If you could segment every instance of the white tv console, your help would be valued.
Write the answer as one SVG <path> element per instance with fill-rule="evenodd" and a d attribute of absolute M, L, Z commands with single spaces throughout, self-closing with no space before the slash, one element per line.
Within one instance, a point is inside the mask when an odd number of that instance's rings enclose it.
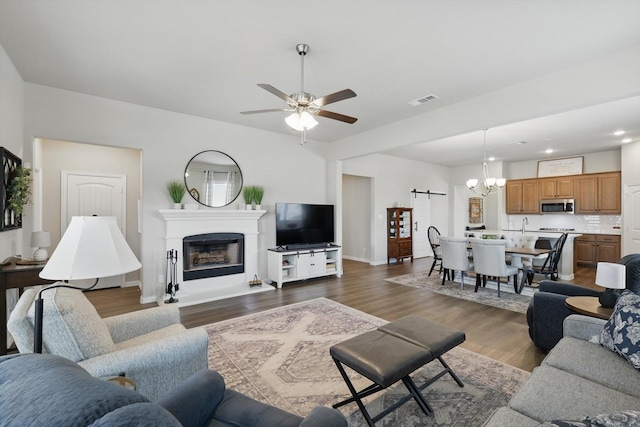
<path fill-rule="evenodd" d="M 277 288 L 282 288 L 283 284 L 285 283 L 319 277 L 334 275 L 341 278 L 342 272 L 342 264 L 341 247 L 334 245 L 305 249 L 290 250 L 278 248 L 274 248 L 268 249 L 268 280 L 277 284 Z"/>

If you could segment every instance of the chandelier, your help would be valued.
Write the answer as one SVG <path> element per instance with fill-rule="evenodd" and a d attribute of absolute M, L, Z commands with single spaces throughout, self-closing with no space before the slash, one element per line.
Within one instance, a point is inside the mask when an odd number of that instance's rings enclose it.
<path fill-rule="evenodd" d="M 475 179 L 470 179 L 466 181 L 466 184 L 469 189 L 475 193 L 484 197 L 495 192 L 500 188 L 504 187 L 506 183 L 506 179 L 489 177 L 488 170 L 488 166 L 486 158 L 486 133 L 487 129 L 484 129 L 484 145 L 483 149 L 482 176 L 481 180 Z"/>

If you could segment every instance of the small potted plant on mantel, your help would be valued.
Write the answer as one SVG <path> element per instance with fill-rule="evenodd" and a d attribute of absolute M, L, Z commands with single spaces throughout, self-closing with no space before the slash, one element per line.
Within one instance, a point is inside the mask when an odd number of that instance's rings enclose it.
<path fill-rule="evenodd" d="M 254 196 L 254 187 L 252 186 L 245 186 L 243 189 L 243 197 L 245 201 L 245 209 L 247 210 L 251 210 L 252 208 L 252 203 Z"/>
<path fill-rule="evenodd" d="M 254 186 L 253 189 L 253 200 L 255 203 L 255 208 L 256 210 L 260 210 L 262 209 L 261 204 L 264 194 L 264 188 L 260 186 Z"/>
<path fill-rule="evenodd" d="M 181 209 L 181 202 L 186 192 L 186 186 L 180 181 L 176 180 L 174 181 L 170 181 L 167 185 L 167 189 L 172 200 L 174 204 L 174 209 Z"/>

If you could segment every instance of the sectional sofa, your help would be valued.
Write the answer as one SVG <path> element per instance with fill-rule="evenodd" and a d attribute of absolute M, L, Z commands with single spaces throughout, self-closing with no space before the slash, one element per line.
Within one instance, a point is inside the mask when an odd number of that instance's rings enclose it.
<path fill-rule="evenodd" d="M 635 426 L 640 425 L 640 371 L 630 362 L 622 356 L 599 343 L 600 336 L 608 321 L 580 315 L 571 315 L 564 320 L 564 336 L 545 358 L 540 367 L 536 368 L 520 390 L 513 397 L 507 405 L 495 411 L 483 426 L 492 427 L 517 426 L 521 427 L 546 426 Z M 620 329 L 621 323 L 629 321 L 622 313 L 622 322 L 615 321 L 607 325 Z M 640 337 L 640 323 L 635 323 L 636 338 Z M 639 302 L 636 306 L 640 307 L 640 298 L 635 296 Z"/>

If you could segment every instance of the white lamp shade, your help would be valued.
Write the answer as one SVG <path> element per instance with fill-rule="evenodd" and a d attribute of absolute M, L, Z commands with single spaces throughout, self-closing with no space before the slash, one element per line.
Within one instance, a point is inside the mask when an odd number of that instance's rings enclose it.
<path fill-rule="evenodd" d="M 71 280 L 92 279 L 113 276 L 126 273 L 140 269 L 142 266 L 128 245 L 117 224 L 115 217 L 103 217 L 73 217 L 68 227 L 50 259 L 41 272 L 39 277 L 51 280 Z"/>
<path fill-rule="evenodd" d="M 469 179 L 468 181 L 467 179 L 466 185 L 470 188 L 476 187 L 479 183 L 478 179 Z"/>
<path fill-rule="evenodd" d="M 625 285 L 626 269 L 625 265 L 614 263 L 598 262 L 595 283 L 600 286 L 611 289 L 624 289 Z"/>
<path fill-rule="evenodd" d="M 45 231 L 37 231 L 32 233 L 31 238 L 31 247 L 42 248 L 49 247 L 51 244 L 50 233 Z"/>

